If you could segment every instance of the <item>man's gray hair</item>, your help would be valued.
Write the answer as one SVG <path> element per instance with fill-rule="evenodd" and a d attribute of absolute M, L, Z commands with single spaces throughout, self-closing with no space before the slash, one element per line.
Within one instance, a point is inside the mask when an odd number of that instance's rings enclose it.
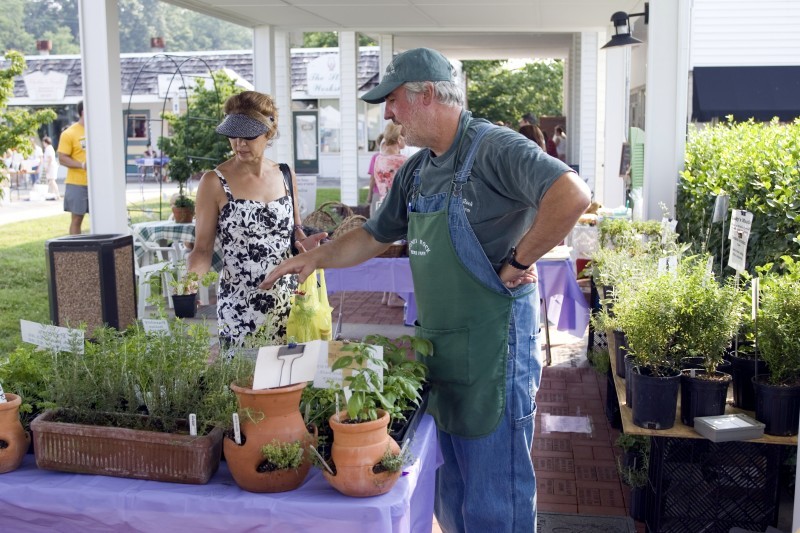
<path fill-rule="evenodd" d="M 423 92 L 427 83 L 433 83 L 436 98 L 439 103 L 450 106 L 464 106 L 464 94 L 460 86 L 451 81 L 433 81 L 431 82 L 419 81 L 407 82 L 404 84 L 408 101 L 411 103 L 415 101 L 417 95 Z"/>

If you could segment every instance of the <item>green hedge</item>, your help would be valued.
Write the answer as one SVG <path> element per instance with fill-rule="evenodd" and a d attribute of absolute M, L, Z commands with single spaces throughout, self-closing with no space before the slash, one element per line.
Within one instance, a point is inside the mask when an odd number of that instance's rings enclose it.
<path fill-rule="evenodd" d="M 677 215 L 680 225 L 678 229 L 682 241 L 692 243 L 699 250 L 706 245 L 719 261 L 722 223 L 711 224 L 715 199 L 719 193 L 726 192 L 730 198 L 730 208 L 743 209 L 753 213 L 754 218 L 748 246 L 747 269 L 752 273 L 755 266 L 773 262 L 778 263 L 782 255 L 797 255 L 800 250 L 800 118 L 791 124 L 780 124 L 776 119 L 769 123 L 737 123 L 729 122 L 700 130 L 691 130 L 687 141 L 685 169 L 682 173 L 678 189 Z M 730 209 L 725 224 L 725 265 L 731 244 L 727 239 L 730 221 Z"/>

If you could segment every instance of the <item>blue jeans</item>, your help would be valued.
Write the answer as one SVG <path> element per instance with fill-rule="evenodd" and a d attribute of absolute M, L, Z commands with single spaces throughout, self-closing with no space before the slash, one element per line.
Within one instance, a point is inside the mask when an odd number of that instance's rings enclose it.
<path fill-rule="evenodd" d="M 442 529 L 445 533 L 464 532 L 495 533 L 536 532 L 536 484 L 531 455 L 535 409 L 535 394 L 539 387 L 542 368 L 538 343 L 539 315 L 538 292 L 535 291 L 514 301 L 509 332 L 509 346 L 506 383 L 506 405 L 503 417 L 496 430 L 486 437 L 472 439 L 457 437 L 439 430 L 439 440 L 444 462 L 437 472 L 435 514 Z"/>

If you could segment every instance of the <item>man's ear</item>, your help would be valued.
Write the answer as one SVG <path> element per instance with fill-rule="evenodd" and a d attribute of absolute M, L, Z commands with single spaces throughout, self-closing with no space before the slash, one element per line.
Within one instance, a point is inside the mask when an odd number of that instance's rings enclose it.
<path fill-rule="evenodd" d="M 433 102 L 435 91 L 435 87 L 433 82 L 426 82 L 425 87 L 422 93 L 423 105 L 429 105 Z"/>

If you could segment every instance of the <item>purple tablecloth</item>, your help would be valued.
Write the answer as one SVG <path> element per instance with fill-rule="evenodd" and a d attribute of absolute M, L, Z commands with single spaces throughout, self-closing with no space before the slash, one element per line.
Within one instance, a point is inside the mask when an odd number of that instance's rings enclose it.
<path fill-rule="evenodd" d="M 356 266 L 342 269 L 325 269 L 325 276 L 329 294 L 345 291 L 380 292 L 387 292 L 398 293 L 406 302 L 404 313 L 404 325 L 413 326 L 417 316 L 412 277 L 408 257 L 401 258 L 374 258 Z"/>
<path fill-rule="evenodd" d="M 374 258 L 359 265 L 343 269 L 329 269 L 325 270 L 327 287 L 329 294 L 345 291 L 395 292 L 400 294 L 407 302 L 404 319 L 405 325 L 413 325 L 417 315 L 414 294 L 413 282 L 408 258 Z M 539 288 L 541 297 L 546 298 L 549 320 L 558 330 L 567 332 L 576 336 L 583 336 L 589 320 L 589 310 L 583 294 L 577 282 L 572 263 L 567 259 L 562 260 L 541 260 L 537 262 L 539 277 Z"/>
<path fill-rule="evenodd" d="M 224 462 L 207 485 L 188 485 L 38 470 L 31 455 L 27 456 L 20 469 L 0 476 L 0 530 L 27 532 L 90 532 L 163 531 L 242 532 L 246 531 L 350 533 L 396 532 L 411 533 L 431 531 L 436 470 L 442 462 L 437 441 L 435 424 L 430 416 L 424 416 L 411 445 L 415 461 L 390 492 L 382 496 L 367 498 L 351 498 L 342 495 L 332 488 L 317 469 L 313 469 L 303 485 L 295 491 L 275 494 L 255 494 L 238 489 Z"/>
<path fill-rule="evenodd" d="M 541 260 L 537 262 L 540 296 L 546 300 L 548 319 L 560 331 L 564 331 L 582 338 L 589 323 L 589 308 L 584 295 L 578 284 L 572 264 L 568 258 L 563 260 Z"/>

